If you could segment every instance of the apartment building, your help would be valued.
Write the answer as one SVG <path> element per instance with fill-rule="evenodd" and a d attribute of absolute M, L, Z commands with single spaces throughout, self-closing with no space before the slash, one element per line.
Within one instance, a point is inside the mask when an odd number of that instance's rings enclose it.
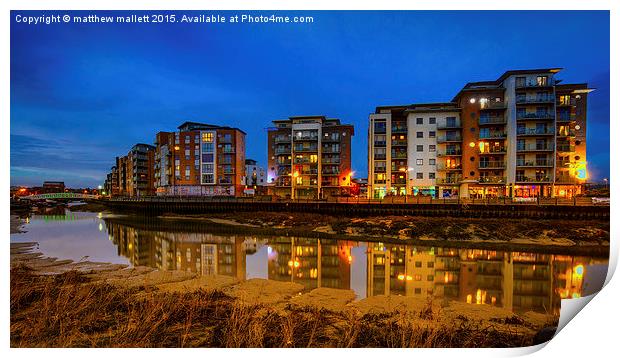
<path fill-rule="evenodd" d="M 179 126 L 177 132 L 159 132 L 156 136 L 154 158 L 154 173 L 156 192 L 159 195 L 242 196 L 245 182 L 245 133 L 241 129 L 193 122 L 185 122 Z"/>
<path fill-rule="evenodd" d="M 266 173 L 264 168 L 258 165 L 257 161 L 252 159 L 245 159 L 245 168 L 246 172 L 245 185 L 248 187 L 253 187 L 264 186 L 266 183 Z"/>
<path fill-rule="evenodd" d="M 369 118 L 369 198 L 381 198 L 386 195 L 413 195 L 426 194 L 438 197 L 484 198 L 489 197 L 571 197 L 582 192 L 587 176 L 586 146 L 587 96 L 592 90 L 585 84 L 560 84 L 561 80 L 556 78 L 560 68 L 507 71 L 495 81 L 472 82 L 465 85 L 449 103 L 418 104 L 377 108 Z M 435 171 L 431 171 L 430 162 L 434 163 Z"/>
<path fill-rule="evenodd" d="M 451 194 L 450 186 L 458 183 L 456 175 L 460 165 L 460 111 L 454 103 L 431 103 L 406 106 L 391 106 L 377 107 L 376 112 L 370 115 L 369 138 L 369 183 L 371 187 L 367 194 L 372 198 L 382 198 L 387 195 L 429 195 L 434 197 L 439 196 L 437 182 L 446 185 Z M 443 165 L 437 165 L 438 156 L 449 158 Z"/>
<path fill-rule="evenodd" d="M 286 119 L 273 121 L 275 127 L 268 130 L 268 168 L 267 175 L 271 194 L 281 197 L 290 198 L 324 198 L 346 194 L 350 193 L 351 181 L 351 138 L 354 134 L 353 125 L 341 124 L 339 119 L 328 118 L 324 116 L 297 116 Z"/>
<path fill-rule="evenodd" d="M 106 190 L 110 195 L 117 196 L 145 196 L 154 195 L 154 147 L 148 144 L 138 143 L 132 147 L 126 156 L 116 157 L 116 165 L 112 167 L 106 181 Z"/>

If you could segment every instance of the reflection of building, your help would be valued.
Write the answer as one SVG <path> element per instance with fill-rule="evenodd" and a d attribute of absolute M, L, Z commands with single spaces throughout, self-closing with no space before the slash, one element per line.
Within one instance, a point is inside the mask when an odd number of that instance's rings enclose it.
<path fill-rule="evenodd" d="M 305 198 L 322 198 L 349 193 L 351 182 L 351 137 L 354 133 L 352 125 L 341 124 L 339 119 L 333 119 L 322 116 L 300 116 L 287 119 L 273 121 L 275 127 L 268 131 L 268 181 L 274 194 L 282 197 Z"/>
<path fill-rule="evenodd" d="M 554 255 L 527 253 L 509 253 L 490 250 L 435 248 L 375 243 L 369 244 L 367 258 L 368 262 L 367 289 L 368 295 L 400 295 L 424 298 L 431 297 L 460 301 L 472 304 L 488 304 L 519 311 L 559 312 L 560 298 L 580 297 L 583 287 L 583 277 L 588 265 L 595 264 L 598 260 Z"/>
<path fill-rule="evenodd" d="M 575 298 L 599 288 L 603 282 L 588 280 L 595 265 L 604 265 L 607 261 L 583 257 L 473 249 L 444 248 L 377 243 L 360 243 L 366 246 L 366 295 L 402 295 L 421 299 L 436 298 L 459 301 L 474 304 L 487 304 L 518 311 L 559 312 L 561 298 Z M 257 254 L 259 259 L 266 260 L 267 277 L 272 280 L 300 283 L 307 289 L 322 287 L 349 289 L 359 287 L 359 282 L 351 282 L 354 277 L 362 278 L 358 270 L 362 265 L 350 265 L 354 259 L 364 264 L 364 257 L 352 258 L 352 242 L 303 238 L 275 237 L 264 239 L 241 235 L 220 235 L 197 232 L 175 232 L 143 230 L 105 220 L 110 238 L 117 246 L 119 255 L 127 257 L 133 265 L 143 265 L 164 270 L 183 270 L 205 275 L 215 274 L 231 276 L 241 280 L 245 279 L 247 256 Z M 268 246 L 259 254 L 262 245 Z"/>
<path fill-rule="evenodd" d="M 317 239 L 287 238 L 280 238 L 269 241 L 268 252 L 268 278 L 279 281 L 289 281 L 299 283 L 308 289 L 320 287 L 350 289 L 350 279 L 351 247 L 346 241 L 324 241 Z"/>

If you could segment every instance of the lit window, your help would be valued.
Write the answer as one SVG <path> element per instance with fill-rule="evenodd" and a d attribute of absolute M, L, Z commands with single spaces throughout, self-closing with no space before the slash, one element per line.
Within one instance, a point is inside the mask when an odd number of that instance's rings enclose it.
<path fill-rule="evenodd" d="M 205 142 L 213 142 L 213 133 L 211 132 L 203 132 L 202 135 L 202 141 Z"/>

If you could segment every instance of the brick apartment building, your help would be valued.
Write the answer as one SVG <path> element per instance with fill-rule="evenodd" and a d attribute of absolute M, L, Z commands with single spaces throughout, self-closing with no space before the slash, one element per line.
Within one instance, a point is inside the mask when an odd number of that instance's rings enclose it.
<path fill-rule="evenodd" d="M 154 155 L 154 183 L 157 195 L 239 196 L 243 195 L 245 175 L 245 132 L 237 128 L 226 127 L 192 122 L 186 122 L 179 126 L 177 132 L 157 132 Z"/>

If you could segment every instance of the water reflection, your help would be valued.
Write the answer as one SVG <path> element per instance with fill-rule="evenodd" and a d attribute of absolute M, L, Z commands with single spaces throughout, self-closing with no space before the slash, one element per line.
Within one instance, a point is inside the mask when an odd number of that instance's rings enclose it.
<path fill-rule="evenodd" d="M 302 284 L 307 289 L 326 287 L 354 290 L 360 298 L 376 295 L 398 295 L 418 297 L 423 300 L 429 297 L 456 300 L 473 304 L 488 304 L 518 311 L 536 310 L 540 312 L 559 313 L 560 299 L 577 297 L 595 292 L 602 286 L 607 260 L 594 258 L 534 253 L 416 246 L 370 242 L 354 242 L 291 237 L 258 237 L 249 235 L 204 233 L 204 225 L 165 222 L 132 224 L 126 220 L 104 219 L 109 238 L 117 246 L 118 254 L 128 258 L 132 265 L 144 265 L 164 270 L 185 270 L 205 275 L 216 274 L 232 276 L 241 280 L 252 277 L 259 277 Z"/>

